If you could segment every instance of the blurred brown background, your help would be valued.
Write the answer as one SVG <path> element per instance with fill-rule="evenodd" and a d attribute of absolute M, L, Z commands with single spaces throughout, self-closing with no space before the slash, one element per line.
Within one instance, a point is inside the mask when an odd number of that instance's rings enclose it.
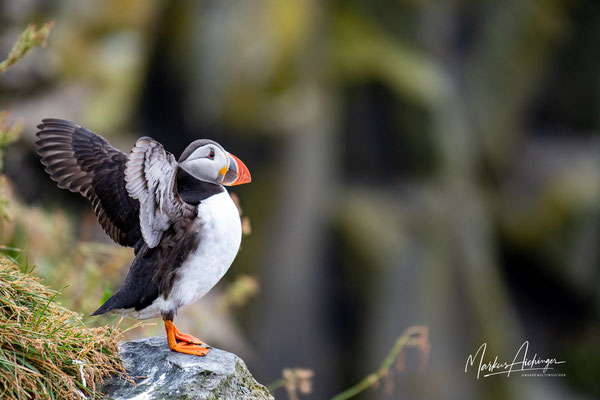
<path fill-rule="evenodd" d="M 152 136 L 177 156 L 195 138 L 211 138 L 242 159 L 252 172 L 253 184 L 234 188 L 252 229 L 226 279 L 209 296 L 180 313 L 177 325 L 214 345 L 240 354 L 261 383 L 275 382 L 284 367 L 307 367 L 315 370 L 313 399 L 325 399 L 350 386 L 378 366 L 404 328 L 421 323 L 430 329 L 431 353 L 425 374 L 410 369 L 395 375 L 393 393 L 386 398 L 383 388 L 367 390 L 360 399 L 583 399 L 600 397 L 600 1 L 550 0 L 460 1 L 405 0 L 295 1 L 57 1 L 0 1 L 0 52 L 3 58 L 27 22 L 56 21 L 46 49 L 36 49 L 0 79 L 0 105 L 26 124 L 20 140 L 5 155 L 11 218 L 2 228 L 3 243 L 26 249 L 26 260 L 51 288 L 62 289 L 60 301 L 87 316 L 122 282 L 133 253 L 112 244 L 99 228 L 86 200 L 56 187 L 46 176 L 33 149 L 35 125 L 46 116 L 73 120 L 104 136 L 126 153 L 140 135 Z M 466 357 L 486 341 L 488 355 L 511 360 L 523 340 L 530 340 L 530 353 L 566 361 L 558 378 L 494 377 L 479 379 L 464 370 Z M 133 329 L 127 337 L 163 334 L 161 326 Z M 113 318 L 86 319 L 92 324 L 115 323 Z"/>

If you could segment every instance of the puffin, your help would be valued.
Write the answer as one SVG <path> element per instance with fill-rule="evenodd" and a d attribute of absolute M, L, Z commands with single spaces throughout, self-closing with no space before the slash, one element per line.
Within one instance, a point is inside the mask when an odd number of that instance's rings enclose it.
<path fill-rule="evenodd" d="M 161 317 L 164 321 L 168 345 L 172 351 L 205 357 L 211 346 L 193 336 L 179 332 L 173 322 L 178 310 L 203 297 L 225 275 L 240 249 L 242 231 L 239 211 L 225 187 L 249 183 L 252 177 L 245 164 L 214 141 L 206 139 L 194 140 L 183 152 L 178 160 L 157 141 L 149 137 L 140 137 L 128 155 L 114 148 L 106 139 L 75 123 L 60 119 L 44 119 L 38 126 L 36 148 L 46 171 L 60 188 L 79 193 L 90 201 L 99 223 L 107 235 L 119 245 L 133 248 L 135 256 L 123 284 L 92 316 L 113 313 L 140 319 Z"/>

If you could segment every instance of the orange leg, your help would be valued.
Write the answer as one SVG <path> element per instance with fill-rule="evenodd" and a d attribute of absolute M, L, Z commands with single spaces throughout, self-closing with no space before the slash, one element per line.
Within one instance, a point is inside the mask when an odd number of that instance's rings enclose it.
<path fill-rule="evenodd" d="M 205 356 L 209 352 L 210 348 L 207 344 L 190 335 L 180 333 L 171 320 L 164 320 L 168 343 L 170 349 L 177 352 L 201 356 Z M 177 342 L 178 339 L 182 342 Z"/>

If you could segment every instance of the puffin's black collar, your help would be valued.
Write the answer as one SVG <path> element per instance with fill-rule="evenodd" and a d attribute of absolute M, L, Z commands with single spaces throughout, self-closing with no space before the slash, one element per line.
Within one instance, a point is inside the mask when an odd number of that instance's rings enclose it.
<path fill-rule="evenodd" d="M 223 186 L 199 180 L 194 177 L 181 168 L 178 168 L 177 173 L 177 190 L 180 197 L 186 202 L 193 205 L 197 205 L 203 200 L 224 191 Z"/>

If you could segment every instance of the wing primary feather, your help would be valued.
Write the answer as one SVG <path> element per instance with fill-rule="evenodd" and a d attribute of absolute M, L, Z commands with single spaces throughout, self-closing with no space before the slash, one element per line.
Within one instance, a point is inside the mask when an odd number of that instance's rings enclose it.
<path fill-rule="evenodd" d="M 58 187 L 79 193 L 90 200 L 98 220 L 105 231 L 114 241 L 122 245 L 139 248 L 139 242 L 141 235 L 138 216 L 140 207 L 138 201 L 130 197 L 125 187 L 125 166 L 127 156 L 112 146 L 102 137 L 70 121 L 52 118 L 46 118 L 38 126 L 36 147 L 46 171 L 56 183 Z"/>

